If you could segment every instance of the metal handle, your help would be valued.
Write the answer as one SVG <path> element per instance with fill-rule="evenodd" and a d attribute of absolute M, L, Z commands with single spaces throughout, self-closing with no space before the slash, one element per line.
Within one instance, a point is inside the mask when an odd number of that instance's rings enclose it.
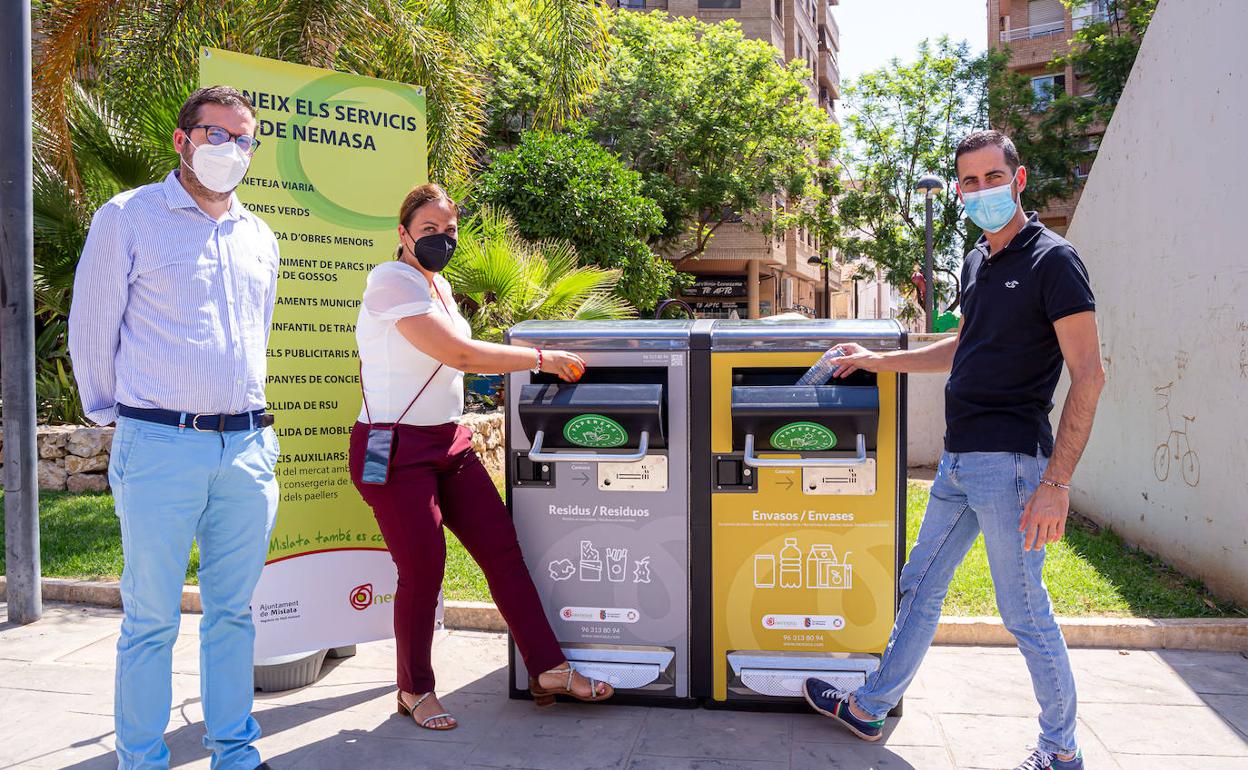
<path fill-rule="evenodd" d="M 819 458 L 765 459 L 757 457 L 754 453 L 754 434 L 747 434 L 745 438 L 744 455 L 744 465 L 751 467 L 828 467 L 851 466 L 857 465 L 867 460 L 864 434 L 857 434 L 856 446 L 857 456 L 852 458 Z"/>
<path fill-rule="evenodd" d="M 644 430 L 641 434 L 638 451 L 634 454 L 603 454 L 592 452 L 543 452 L 542 448 L 544 441 L 544 431 L 538 430 L 535 435 L 533 443 L 528 455 L 529 460 L 536 462 L 596 462 L 619 463 L 632 463 L 644 460 L 648 452 L 649 432 Z"/>

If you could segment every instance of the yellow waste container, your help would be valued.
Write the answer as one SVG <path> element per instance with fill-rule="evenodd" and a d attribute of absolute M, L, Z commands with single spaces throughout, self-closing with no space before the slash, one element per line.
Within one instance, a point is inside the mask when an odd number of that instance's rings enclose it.
<path fill-rule="evenodd" d="M 694 605 L 710 635 L 694 675 L 710 704 L 793 703 L 811 675 L 851 688 L 861 684 L 878 665 L 894 620 L 898 597 L 897 581 L 904 554 L 905 415 L 904 376 L 863 372 L 815 386 L 797 386 L 796 381 L 830 346 L 851 341 L 881 352 L 906 347 L 905 332 L 894 321 L 716 321 L 710 332 L 707 373 L 693 384 L 707 387 L 709 398 L 694 398 L 692 450 L 709 489 L 695 501 L 693 523 Z"/>

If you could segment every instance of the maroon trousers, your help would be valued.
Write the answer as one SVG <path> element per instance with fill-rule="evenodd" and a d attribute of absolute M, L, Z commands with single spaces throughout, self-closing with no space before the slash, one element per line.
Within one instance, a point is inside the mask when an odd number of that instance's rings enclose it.
<path fill-rule="evenodd" d="M 536 674 L 560 665 L 565 659 L 547 619 L 523 558 L 512 521 L 490 477 L 472 449 L 470 429 L 453 423 L 431 426 L 398 425 L 388 481 L 383 485 L 361 484 L 368 425 L 359 422 L 352 429 L 350 448 L 350 471 L 357 490 L 373 510 L 399 574 L 394 606 L 398 686 L 406 692 L 423 693 L 436 689 L 431 654 L 438 593 L 442 585 L 445 563 L 444 524 L 451 529 L 482 569 L 494 599 L 512 633 L 528 671 Z"/>

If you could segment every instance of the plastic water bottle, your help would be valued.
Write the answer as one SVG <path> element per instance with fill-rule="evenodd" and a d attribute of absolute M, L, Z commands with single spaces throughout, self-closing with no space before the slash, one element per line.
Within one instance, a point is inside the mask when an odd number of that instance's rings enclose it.
<path fill-rule="evenodd" d="M 816 386 L 825 384 L 838 367 L 836 360 L 844 355 L 838 346 L 827 350 L 820 358 L 797 382 L 797 386 Z"/>

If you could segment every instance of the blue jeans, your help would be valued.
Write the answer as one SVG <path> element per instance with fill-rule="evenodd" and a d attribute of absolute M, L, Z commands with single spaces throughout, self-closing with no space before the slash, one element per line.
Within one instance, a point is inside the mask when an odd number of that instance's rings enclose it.
<path fill-rule="evenodd" d="M 169 752 L 163 737 L 170 716 L 172 651 L 179 631 L 181 598 L 192 541 L 198 541 L 201 565 L 199 575 L 203 615 L 200 625 L 201 696 L 207 731 L 203 744 L 213 752 L 213 770 L 253 770 L 261 761 L 252 743 L 259 737 L 259 727 L 252 715 L 254 630 L 249 603 L 266 557 L 279 496 L 274 470 L 278 455 L 277 437 L 271 428 L 225 433 L 204 433 L 120 417 L 117 422 L 109 473 L 120 523 L 125 564 L 121 582 L 124 616 L 117 651 L 115 698 L 116 747 L 121 770 L 169 768 Z"/>
<path fill-rule="evenodd" d="M 1054 616 L 1042 576 L 1044 550 L 1024 551 L 1022 534 L 1018 529 L 1025 505 L 1036 488 L 1048 461 L 1043 456 L 998 452 L 943 454 L 918 537 L 900 577 L 901 601 L 896 621 L 880 667 L 854 695 L 860 709 L 880 719 L 896 704 L 915 675 L 933 639 L 951 578 L 979 534 L 983 532 L 998 609 L 1005 627 L 1014 635 L 1030 672 L 1034 693 L 1041 707 L 1039 747 L 1056 754 L 1076 751 L 1076 691 L 1064 638 Z"/>

